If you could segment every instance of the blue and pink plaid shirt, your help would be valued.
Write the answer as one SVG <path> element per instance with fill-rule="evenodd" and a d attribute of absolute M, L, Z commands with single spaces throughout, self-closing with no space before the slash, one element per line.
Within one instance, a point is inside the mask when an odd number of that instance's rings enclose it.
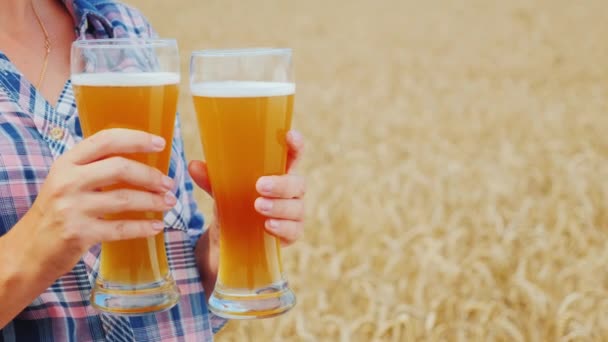
<path fill-rule="evenodd" d="M 203 231 L 203 218 L 192 196 L 193 185 L 187 172 L 178 119 L 176 123 L 170 171 L 177 184 L 175 191 L 178 203 L 165 217 L 165 239 L 170 268 L 182 294 L 180 302 L 172 309 L 162 313 L 131 317 L 112 316 L 96 311 L 89 301 L 91 287 L 98 270 L 100 246 L 96 246 L 86 253 L 71 272 L 61 277 L 0 332 L 0 342 L 25 341 L 74 342 L 97 341 L 209 341 L 226 321 L 208 312 L 206 298 L 194 257 L 194 244 Z M 54 160 L 81 140 L 82 134 L 71 84 L 67 81 L 55 107 L 47 102 L 1 51 L 0 46 L 0 236 L 9 231 L 30 208 Z M 63 0 L 64 5 L 73 17 L 78 39 L 145 37 L 156 36 L 149 24 L 140 12 L 126 5 L 108 0 Z"/>

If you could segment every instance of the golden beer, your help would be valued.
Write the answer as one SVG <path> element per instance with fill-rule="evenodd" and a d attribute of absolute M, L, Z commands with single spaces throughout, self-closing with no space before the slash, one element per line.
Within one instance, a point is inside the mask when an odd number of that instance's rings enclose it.
<path fill-rule="evenodd" d="M 220 258 L 217 288 L 252 290 L 262 289 L 283 280 L 279 240 L 264 230 L 265 218 L 254 209 L 254 200 L 260 196 L 255 187 L 258 178 L 265 175 L 280 175 L 285 173 L 287 153 L 286 134 L 291 127 L 295 87 L 293 83 L 266 82 L 207 82 L 192 85 L 192 92 L 210 178 L 217 207 L 220 227 Z"/>
<path fill-rule="evenodd" d="M 150 73 L 97 73 L 72 75 L 72 81 L 84 137 L 88 137 L 101 130 L 113 128 L 126 128 L 144 131 L 161 136 L 168 142 L 164 151 L 157 153 L 144 153 L 126 154 L 121 156 L 149 165 L 167 174 L 169 165 L 177 102 L 179 77 L 177 73 L 154 72 Z M 110 283 L 116 285 L 122 285 L 124 289 L 133 289 L 131 294 L 136 295 L 138 286 L 160 282 L 170 277 L 164 243 L 164 235 L 160 233 L 152 237 L 102 243 L 100 266 L 97 284 Z M 125 212 L 104 218 L 110 220 L 118 219 L 135 220 L 142 219 L 163 221 L 163 212 Z M 115 311 L 125 313 L 132 313 L 154 311 L 159 308 L 134 309 L 122 308 Z M 130 187 L 125 184 L 118 184 L 101 190 L 107 190 Z"/>

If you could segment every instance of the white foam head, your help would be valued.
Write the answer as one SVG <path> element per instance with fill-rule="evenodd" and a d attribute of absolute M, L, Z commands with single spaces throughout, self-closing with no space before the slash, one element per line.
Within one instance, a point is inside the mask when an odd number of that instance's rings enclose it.
<path fill-rule="evenodd" d="M 291 95 L 295 93 L 295 83 L 279 82 L 237 81 L 220 81 L 218 82 L 204 82 L 192 84 L 191 91 L 194 96 L 209 97 L 266 97 Z"/>
<path fill-rule="evenodd" d="M 179 83 L 180 79 L 179 73 L 159 72 L 143 73 L 101 73 L 79 74 L 75 74 L 70 77 L 73 85 L 94 86 L 121 86 L 125 87 L 140 86 L 159 86 Z"/>

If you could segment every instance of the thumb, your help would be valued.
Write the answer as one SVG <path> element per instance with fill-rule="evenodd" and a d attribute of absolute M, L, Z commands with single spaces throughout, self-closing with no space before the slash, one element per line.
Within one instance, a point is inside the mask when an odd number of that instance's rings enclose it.
<path fill-rule="evenodd" d="M 212 194 L 211 185 L 209 179 L 207 167 L 206 163 L 200 161 L 194 160 L 189 163 L 188 168 L 189 173 L 193 180 L 197 185 L 211 196 L 213 196 Z"/>

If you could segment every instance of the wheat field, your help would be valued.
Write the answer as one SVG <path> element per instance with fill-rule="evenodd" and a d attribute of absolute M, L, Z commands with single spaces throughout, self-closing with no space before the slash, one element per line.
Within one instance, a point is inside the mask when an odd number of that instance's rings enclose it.
<path fill-rule="evenodd" d="M 331 1 L 255 0 L 142 0 L 132 1 L 150 19 L 161 36 L 178 38 L 186 77 L 188 56 L 193 49 L 226 47 L 293 46 L 298 86 L 294 126 L 307 137 L 306 153 L 297 171 L 308 178 L 306 234 L 301 241 L 284 251 L 286 272 L 299 300 L 296 308 L 282 317 L 261 321 L 231 322 L 216 338 L 223 341 L 608 341 L 608 19 L 608 2 L 601 0 L 574 1 L 562 0 L 427 0 L 337 0 Z M 180 103 L 189 158 L 203 158 L 185 76 Z M 198 198 L 205 213 L 211 215 L 211 201 L 199 191 Z"/>

